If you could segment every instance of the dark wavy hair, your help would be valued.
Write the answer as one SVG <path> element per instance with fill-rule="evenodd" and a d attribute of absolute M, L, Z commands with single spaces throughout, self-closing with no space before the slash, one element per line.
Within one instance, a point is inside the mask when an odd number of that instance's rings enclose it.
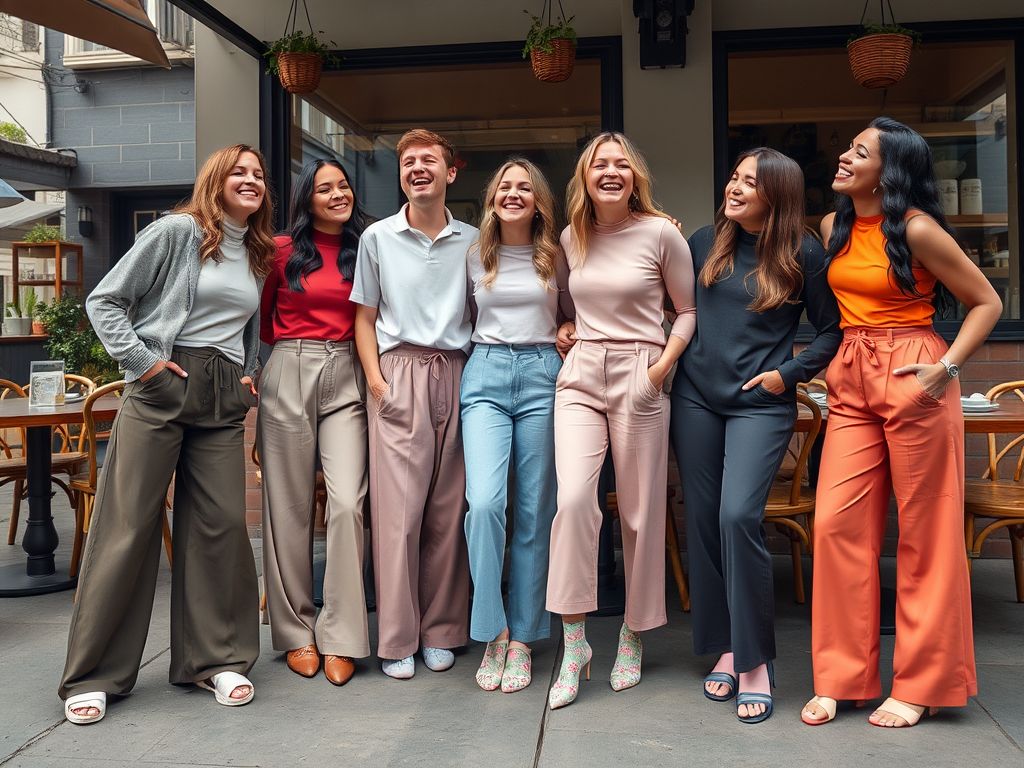
<path fill-rule="evenodd" d="M 908 297 L 921 297 L 912 270 L 912 255 L 906 241 L 906 214 L 911 209 L 917 209 L 931 217 L 949 234 L 955 238 L 955 234 L 948 224 L 940 204 L 930 147 L 922 136 L 904 124 L 887 117 L 878 117 L 868 126 L 878 130 L 881 161 L 880 186 L 884 219 L 881 228 L 886 241 L 885 250 L 890 263 L 890 271 L 899 290 Z M 836 194 L 836 213 L 826 253 L 825 265 L 847 248 L 856 215 L 851 197 L 843 194 Z M 940 317 L 954 308 L 956 302 L 946 287 L 937 282 L 932 303 Z"/>
<path fill-rule="evenodd" d="M 292 292 L 305 292 L 300 280 L 323 266 L 322 257 L 313 240 L 314 223 L 311 208 L 316 173 L 323 167 L 328 165 L 339 169 L 349 183 L 353 197 L 352 212 L 342 231 L 340 248 L 337 259 L 337 264 L 344 281 L 353 281 L 359 239 L 369 222 L 359 205 L 354 188 L 343 166 L 338 161 L 317 159 L 304 166 L 294 185 L 290 211 L 290 224 L 287 234 L 293 243 L 293 250 L 283 272 Z"/>

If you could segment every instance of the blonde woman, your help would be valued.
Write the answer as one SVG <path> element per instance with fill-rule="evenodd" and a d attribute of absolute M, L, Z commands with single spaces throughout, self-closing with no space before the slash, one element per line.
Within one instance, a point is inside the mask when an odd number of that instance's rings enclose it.
<path fill-rule="evenodd" d="M 658 209 L 651 196 L 652 181 L 646 163 L 634 145 L 621 133 L 607 132 L 594 137 L 584 149 L 568 187 L 567 210 L 570 222 L 560 238 L 570 267 L 569 287 L 577 317 L 559 330 L 560 342 L 574 342 L 559 376 L 556 395 L 555 432 L 558 509 L 552 529 L 547 607 L 562 615 L 565 648 L 560 674 L 549 695 L 552 710 L 575 701 L 581 668 L 590 664 L 591 650 L 584 637 L 584 614 L 597 608 L 597 549 L 601 515 L 597 501 L 597 482 L 609 444 L 616 470 L 619 516 L 622 532 L 626 587 L 626 612 L 610 682 L 617 692 L 639 683 L 642 649 L 638 632 L 666 624 L 664 589 L 664 539 L 669 408 L 662 386 L 669 371 L 686 347 L 695 330 L 694 277 L 689 247 L 670 219 Z M 667 340 L 662 325 L 666 292 L 678 316 Z"/>
<path fill-rule="evenodd" d="M 78 600 L 71 618 L 66 664 L 59 691 L 68 721 L 81 725 L 104 718 L 107 694 L 127 694 L 136 682 L 149 627 L 159 563 L 165 493 L 175 472 L 170 662 L 170 683 L 192 683 L 215 692 L 218 703 L 234 707 L 248 703 L 255 693 L 246 675 L 259 654 L 258 595 L 255 566 L 245 522 L 244 418 L 257 399 L 252 377 L 257 365 L 260 289 L 276 252 L 271 226 L 273 208 L 262 155 L 251 146 L 235 145 L 211 155 L 198 174 L 191 201 L 146 228 L 126 254 L 92 292 L 86 304 L 90 318 L 107 351 L 119 362 L 127 382 L 123 403 L 113 427 L 83 561 Z"/>
<path fill-rule="evenodd" d="M 471 573 L 475 588 L 470 631 L 472 639 L 488 643 L 476 680 L 483 690 L 519 691 L 531 683 L 530 643 L 550 636 L 550 615 L 544 605 L 551 525 L 557 508 L 554 463 L 554 417 L 555 383 L 562 361 L 555 347 L 560 295 L 566 297 L 567 267 L 556 237 L 553 194 L 539 169 L 525 158 L 515 158 L 502 165 L 488 183 L 479 240 L 469 251 L 468 272 L 476 321 L 472 337 L 475 347 L 461 378 L 461 407 L 469 508 L 465 523 Z M 502 602 L 501 582 L 506 536 L 507 479 L 510 462 L 515 472 L 514 517 L 507 611 Z"/>

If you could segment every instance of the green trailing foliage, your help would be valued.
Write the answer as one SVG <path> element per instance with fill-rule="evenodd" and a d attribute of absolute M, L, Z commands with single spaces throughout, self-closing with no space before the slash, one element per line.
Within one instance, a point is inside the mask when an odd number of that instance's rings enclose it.
<path fill-rule="evenodd" d="M 523 59 L 528 58 L 531 50 L 535 48 L 546 53 L 552 53 L 553 49 L 551 41 L 557 39 L 565 39 L 576 45 L 577 37 L 575 31 L 570 25 L 575 16 L 563 19 L 560 15 L 556 17 L 557 24 L 548 24 L 540 17 L 527 10 L 523 11 L 532 18 L 532 23 L 527 35 L 523 52 Z"/>
<path fill-rule="evenodd" d="M 327 44 L 321 43 L 312 32 L 308 35 L 301 30 L 297 30 L 273 42 L 265 55 L 269 57 L 269 64 L 265 74 L 277 75 L 279 69 L 277 55 L 283 53 L 305 53 L 318 55 L 328 64 L 336 62 L 338 58 L 330 54 L 331 49 Z M 328 41 L 332 46 L 337 45 L 332 41 Z"/>
<path fill-rule="evenodd" d="M 42 303 L 38 315 L 46 326 L 48 337 L 46 348 L 51 360 L 64 359 L 66 372 L 79 374 L 90 378 L 100 385 L 119 380 L 120 376 L 118 366 L 106 351 L 89 322 L 81 296 L 75 293 L 68 293 L 48 304 Z"/>
<path fill-rule="evenodd" d="M 911 38 L 914 42 L 914 47 L 919 49 L 922 42 L 922 34 L 916 31 L 897 24 L 878 24 L 868 19 L 865 24 L 857 29 L 850 37 L 847 42 L 847 45 L 852 42 L 863 37 L 880 34 L 900 34 Z"/>

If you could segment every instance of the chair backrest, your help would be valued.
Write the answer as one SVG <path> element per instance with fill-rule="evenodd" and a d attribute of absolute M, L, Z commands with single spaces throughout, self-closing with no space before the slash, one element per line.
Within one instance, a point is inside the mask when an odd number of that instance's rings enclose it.
<path fill-rule="evenodd" d="M 1021 482 L 1024 477 L 1024 434 L 1018 435 L 1010 440 L 1002 449 L 997 446 L 997 433 L 987 433 L 989 465 L 983 477 L 993 481 L 998 480 L 998 468 L 1001 461 L 1005 458 L 1017 455 L 1016 465 L 1011 472 L 1014 482 Z M 1024 379 L 997 384 L 986 393 L 986 398 L 992 401 L 997 401 L 1003 395 L 1019 397 L 1024 402 Z"/>
<path fill-rule="evenodd" d="M 803 392 L 798 390 L 796 396 L 798 404 L 804 405 L 811 411 L 812 419 L 811 427 L 807 431 L 800 450 L 797 456 L 790 495 L 790 504 L 795 505 L 800 501 L 800 494 L 802 483 L 811 449 L 821 429 L 822 415 L 819 407 L 812 398 Z"/>
<path fill-rule="evenodd" d="M 95 402 L 106 395 L 114 393 L 119 395 L 123 392 L 126 382 L 122 380 L 105 385 L 96 389 L 87 397 L 83 407 L 83 428 L 81 448 L 88 453 L 89 461 L 89 482 L 92 487 L 96 488 L 98 470 L 97 451 L 97 438 L 96 421 L 93 414 Z"/>
<path fill-rule="evenodd" d="M 0 379 L 0 399 L 5 399 L 9 397 L 27 397 L 25 391 L 17 384 L 8 380 Z M 0 452 L 2 452 L 5 458 L 13 458 L 13 454 L 7 441 L 0 435 Z M 20 429 L 21 437 L 21 444 L 24 453 L 25 437 L 24 429 Z"/>

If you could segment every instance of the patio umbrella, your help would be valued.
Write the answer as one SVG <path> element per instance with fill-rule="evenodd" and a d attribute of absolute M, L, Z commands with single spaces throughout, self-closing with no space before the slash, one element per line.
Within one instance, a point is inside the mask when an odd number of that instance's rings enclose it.
<path fill-rule="evenodd" d="M 141 0 L 0 0 L 0 11 L 85 40 L 109 47 L 169 69 L 170 65 L 156 32 L 142 7 Z"/>
<path fill-rule="evenodd" d="M 4 208 L 18 204 L 27 199 L 19 193 L 4 180 L 0 178 L 0 208 Z"/>

